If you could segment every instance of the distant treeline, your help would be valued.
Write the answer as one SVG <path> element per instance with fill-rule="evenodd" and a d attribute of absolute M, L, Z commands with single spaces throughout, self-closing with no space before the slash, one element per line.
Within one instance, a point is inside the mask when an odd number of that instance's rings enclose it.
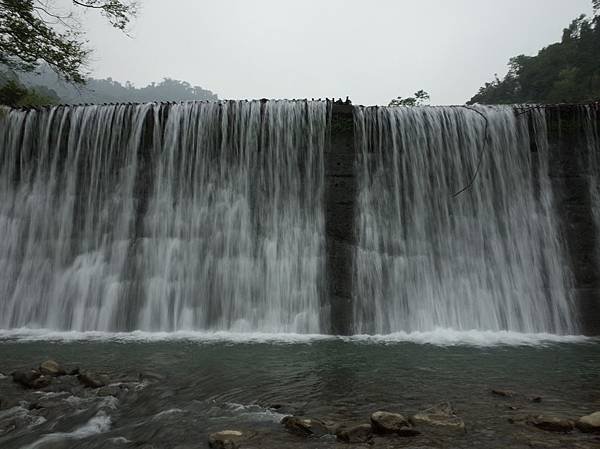
<path fill-rule="evenodd" d="M 5 104 L 13 106 L 33 106 L 47 104 L 114 103 L 133 102 L 138 103 L 158 101 L 181 101 L 214 100 L 218 99 L 217 95 L 210 91 L 183 81 L 166 78 L 157 83 L 152 83 L 145 87 L 138 88 L 129 82 L 122 84 L 110 78 L 104 79 L 89 78 L 84 85 L 77 85 L 65 82 L 49 69 L 43 67 L 38 73 L 16 73 L 7 69 L 0 71 L 0 104 Z"/>
<path fill-rule="evenodd" d="M 583 15 L 573 21 L 569 27 L 564 30 L 561 42 L 553 44 L 541 50 L 537 56 L 518 55 L 510 60 L 508 73 L 502 80 L 497 77 L 493 82 L 486 83 L 468 103 L 496 104 L 539 103 L 586 102 L 600 99 L 600 14 L 590 19 Z M 600 3 L 595 3 L 595 8 L 600 7 Z"/>

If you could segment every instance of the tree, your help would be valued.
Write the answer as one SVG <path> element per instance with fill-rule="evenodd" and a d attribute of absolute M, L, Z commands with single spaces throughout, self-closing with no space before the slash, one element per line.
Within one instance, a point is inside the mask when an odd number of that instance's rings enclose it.
<path fill-rule="evenodd" d="M 15 73 L 7 71 L 5 72 L 0 72 L 0 104 L 12 107 L 20 107 L 24 106 L 28 107 L 52 104 L 57 104 L 60 100 L 54 91 L 43 86 L 37 86 L 30 89 L 21 83 Z"/>
<path fill-rule="evenodd" d="M 78 83 L 85 83 L 83 68 L 90 51 L 87 47 L 78 23 L 71 10 L 67 13 L 59 11 L 47 0 L 0 0 L 0 63 L 13 70 L 24 72 L 32 72 L 43 62 L 50 66 L 54 71 L 67 81 Z M 110 24 L 120 30 L 125 31 L 130 21 L 136 12 L 136 2 L 132 0 L 72 0 L 73 7 L 96 10 L 106 17 Z"/>
<path fill-rule="evenodd" d="M 415 92 L 413 97 L 401 98 L 403 97 L 398 97 L 390 101 L 389 105 L 390 107 L 401 106 L 422 106 L 425 102 L 429 101 L 430 97 L 429 93 L 423 90 L 418 90 L 420 91 Z"/>
<path fill-rule="evenodd" d="M 508 74 L 501 80 L 496 76 L 495 80 L 484 85 L 471 99 L 468 104 L 544 103 L 583 102 L 600 99 L 600 27 L 600 0 L 594 0 L 595 17 L 590 18 L 582 15 L 572 21 L 568 27 L 564 29 L 561 41 L 540 50 L 536 56 L 520 55 L 510 59 Z"/>

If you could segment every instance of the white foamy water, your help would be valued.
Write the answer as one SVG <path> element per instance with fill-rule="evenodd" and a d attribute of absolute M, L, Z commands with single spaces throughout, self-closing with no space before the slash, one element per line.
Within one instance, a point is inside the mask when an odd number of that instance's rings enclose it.
<path fill-rule="evenodd" d="M 79 440 L 98 434 L 106 432 L 110 429 L 111 422 L 111 418 L 103 412 L 99 412 L 99 413 L 82 426 L 70 432 L 60 432 L 48 434 L 45 435 L 33 443 L 23 448 L 24 449 L 36 449 L 42 447 L 48 443 L 57 442 L 65 440 Z"/>
<path fill-rule="evenodd" d="M 60 332 L 49 330 L 35 329 L 0 330 L 0 342 L 56 342 L 60 343 L 83 342 L 108 342 L 124 344 L 138 342 L 172 342 L 185 341 L 206 344 L 230 343 L 237 344 L 307 344 L 325 341 L 340 341 L 364 344 L 382 344 L 405 343 L 428 344 L 443 346 L 457 345 L 476 346 L 518 345 L 542 345 L 558 343 L 583 343 L 597 341 L 593 338 L 577 335 L 559 335 L 547 333 L 522 333 L 511 331 L 501 331 L 459 330 L 438 328 L 431 331 L 399 332 L 383 335 L 359 335 L 343 337 L 321 334 L 277 334 L 217 332 L 213 333 L 201 332 L 188 332 L 156 333 L 137 331 L 125 333 L 93 332 Z"/>
<path fill-rule="evenodd" d="M 360 335 L 344 338 L 349 341 L 376 344 L 410 343 L 423 344 L 429 344 L 439 346 L 477 346 L 481 347 L 496 346 L 542 346 L 551 344 L 564 343 L 570 344 L 592 342 L 597 341 L 593 338 L 576 335 L 559 335 L 547 333 L 523 333 L 508 331 L 482 331 L 478 330 L 462 331 L 442 328 L 431 331 L 417 331 L 409 333 L 400 332 L 384 335 Z"/>
<path fill-rule="evenodd" d="M 280 423 L 283 418 L 289 414 L 283 414 L 266 407 L 255 404 L 226 403 L 225 405 L 229 411 L 233 412 L 235 415 L 248 418 L 254 421 L 262 421 Z"/>

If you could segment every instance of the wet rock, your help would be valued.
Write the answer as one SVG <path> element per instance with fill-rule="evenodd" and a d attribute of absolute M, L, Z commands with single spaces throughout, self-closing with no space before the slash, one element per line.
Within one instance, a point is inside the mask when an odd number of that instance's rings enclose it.
<path fill-rule="evenodd" d="M 108 385 L 106 386 L 100 387 L 97 392 L 97 396 L 102 397 L 110 396 L 119 397 L 122 391 L 120 385 Z"/>
<path fill-rule="evenodd" d="M 600 412 L 596 412 L 589 415 L 584 416 L 578 419 L 576 423 L 576 427 L 580 430 L 587 433 L 600 433 Z"/>
<path fill-rule="evenodd" d="M 371 414 L 371 424 L 373 432 L 377 434 L 395 434 L 403 436 L 415 436 L 419 434 L 419 432 L 412 428 L 412 426 L 406 418 L 399 414 L 381 411 Z"/>
<path fill-rule="evenodd" d="M 161 374 L 153 371 L 145 370 L 147 371 L 140 372 L 138 376 L 138 378 L 140 382 L 146 380 L 159 382 L 165 380 L 165 377 Z"/>
<path fill-rule="evenodd" d="M 542 401 L 542 397 L 537 396 L 533 396 L 529 398 L 530 401 L 534 403 L 541 403 Z"/>
<path fill-rule="evenodd" d="M 490 392 L 494 395 L 502 397 L 513 397 L 515 396 L 515 392 L 511 390 L 504 390 L 498 389 L 494 389 Z"/>
<path fill-rule="evenodd" d="M 31 389 L 41 389 L 46 387 L 50 384 L 50 380 L 48 377 L 44 376 L 38 371 L 34 370 L 28 371 L 17 371 L 12 373 L 12 377 L 14 382 L 26 388 Z"/>
<path fill-rule="evenodd" d="M 366 443 L 370 441 L 373 437 L 373 433 L 372 428 L 370 424 L 360 424 L 362 425 L 350 426 L 351 427 L 342 426 L 337 429 L 335 433 L 338 440 L 347 443 Z"/>
<path fill-rule="evenodd" d="M 530 417 L 527 421 L 527 423 L 536 427 L 542 430 L 563 433 L 567 433 L 575 429 L 575 424 L 573 421 L 566 419 L 554 417 L 550 417 L 541 415 L 536 417 Z"/>
<path fill-rule="evenodd" d="M 435 426 L 465 430 L 465 423 L 456 413 L 451 404 L 446 402 L 447 403 L 442 403 L 416 414 L 410 418 L 410 422 L 414 425 L 421 424 L 425 424 Z"/>
<path fill-rule="evenodd" d="M 68 372 L 69 377 L 70 376 L 76 376 L 80 374 L 80 370 L 79 367 L 77 367 Z"/>
<path fill-rule="evenodd" d="M 319 437 L 328 434 L 329 432 L 326 425 L 321 421 L 314 419 L 295 416 L 286 416 L 281 420 L 281 424 L 290 432 L 303 436 L 314 436 Z"/>
<path fill-rule="evenodd" d="M 66 375 L 66 371 L 54 360 L 47 360 L 40 365 L 39 370 L 43 375 L 52 376 L 56 377 Z"/>
<path fill-rule="evenodd" d="M 106 382 L 101 378 L 93 375 L 89 373 L 80 373 L 77 377 L 80 383 L 86 387 L 96 389 L 105 386 Z"/>
<path fill-rule="evenodd" d="M 212 449 L 239 449 L 239 443 L 244 437 L 243 432 L 234 430 L 225 430 L 219 432 L 213 433 L 209 435 L 209 447 Z"/>
<path fill-rule="evenodd" d="M 44 390 L 46 391 L 53 392 L 57 393 L 70 391 L 73 387 L 79 387 L 80 385 L 76 377 L 70 376 L 61 376 L 59 377 L 49 377 L 52 379 L 52 383 L 49 387 Z"/>

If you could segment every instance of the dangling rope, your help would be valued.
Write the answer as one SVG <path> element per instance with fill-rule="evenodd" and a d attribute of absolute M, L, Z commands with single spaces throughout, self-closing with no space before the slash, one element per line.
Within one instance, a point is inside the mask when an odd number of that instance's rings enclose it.
<path fill-rule="evenodd" d="M 479 155 L 478 161 L 474 172 L 470 180 L 467 185 L 457 192 L 452 195 L 452 199 L 456 197 L 472 187 L 479 173 L 485 151 L 486 151 L 488 138 L 489 121 L 487 117 L 480 111 L 476 109 L 469 106 L 460 105 L 455 107 L 460 107 L 468 109 L 480 115 L 485 120 L 485 124 L 484 137 L 483 147 Z"/>

